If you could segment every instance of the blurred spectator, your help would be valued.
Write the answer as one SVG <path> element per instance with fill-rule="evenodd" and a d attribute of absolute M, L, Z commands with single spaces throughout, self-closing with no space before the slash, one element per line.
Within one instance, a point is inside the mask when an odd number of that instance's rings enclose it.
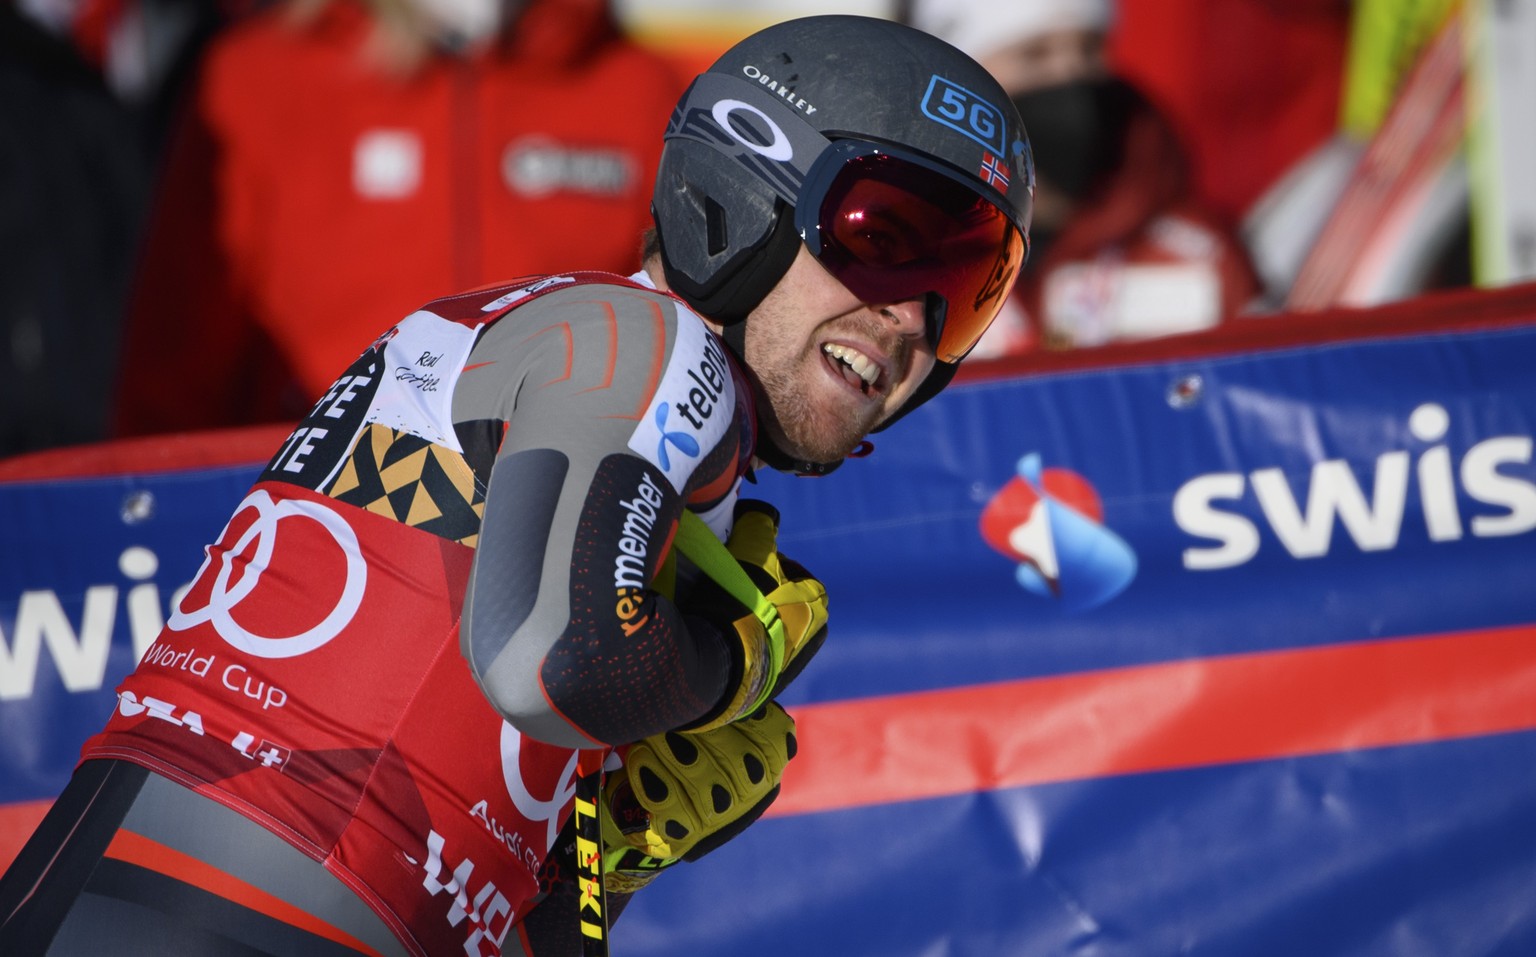
<path fill-rule="evenodd" d="M 1033 146 L 1038 176 L 1031 257 L 1014 295 L 1016 308 L 999 319 L 977 348 L 979 358 L 1018 354 L 1041 348 L 1083 347 L 1209 328 L 1242 309 L 1257 292 L 1257 279 L 1235 230 L 1195 200 L 1190 187 L 1188 161 L 1167 120 L 1131 83 L 1113 74 L 1104 51 L 1113 16 L 1109 0 L 1019 0 L 1001 5 L 978 0 L 915 0 L 910 22 L 963 48 L 990 69 L 1014 96 Z"/>
<path fill-rule="evenodd" d="M 663 129 L 683 83 L 671 62 L 622 36 L 606 0 L 287 0 L 232 26 L 211 44 L 159 198 L 126 334 L 118 399 L 117 434 L 130 435 L 291 419 L 305 412 L 370 336 L 400 319 L 399 305 L 520 275 L 560 269 L 574 259 L 627 274 L 639 266 L 635 237 L 649 221 L 648 202 Z"/>
<path fill-rule="evenodd" d="M 204 0 L 6 0 L 0 4 L 0 216 L 0 442 L 0 455 L 98 440 L 106 436 L 111 385 L 128 284 L 151 190 L 163 125 L 191 59 L 219 20 L 221 5 Z"/>

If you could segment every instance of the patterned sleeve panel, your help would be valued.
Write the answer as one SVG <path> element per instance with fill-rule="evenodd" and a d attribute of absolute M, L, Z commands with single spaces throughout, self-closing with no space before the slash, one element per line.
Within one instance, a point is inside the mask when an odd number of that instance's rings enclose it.
<path fill-rule="evenodd" d="M 697 317 L 655 293 L 607 286 L 587 286 L 545 296 L 489 327 L 471 354 L 454 396 L 454 416 L 462 435 L 471 422 L 505 422 L 486 495 L 484 518 L 463 617 L 461 648 L 488 699 L 521 732 L 554 744 L 576 747 L 623 743 L 691 722 L 719 704 L 735 658 L 718 627 L 687 617 L 650 587 L 668 552 L 684 505 L 733 483 L 744 444 L 735 385 L 721 345 Z"/>

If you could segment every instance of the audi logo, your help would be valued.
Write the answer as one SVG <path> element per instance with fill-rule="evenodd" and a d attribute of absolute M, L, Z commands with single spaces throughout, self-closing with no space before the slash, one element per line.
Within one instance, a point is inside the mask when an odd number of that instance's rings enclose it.
<path fill-rule="evenodd" d="M 237 518 L 248 509 L 256 509 L 256 519 L 233 544 L 218 550 L 210 549 L 195 579 L 202 582 L 217 554 L 220 567 L 208 588 L 207 603 L 200 608 L 186 609 L 187 597 L 173 609 L 167 627 L 178 632 L 207 623 L 228 645 L 253 656 L 268 659 L 290 658 L 313 651 L 336 637 L 352 619 L 360 605 L 366 584 L 367 568 L 354 530 L 335 512 L 319 504 L 301 500 L 274 501 L 265 490 L 256 490 L 243 501 L 221 534 L 219 541 L 223 544 Z M 345 581 L 335 606 L 319 623 L 301 633 L 285 636 L 257 635 L 237 622 L 232 612 L 255 590 L 274 553 L 280 525 L 285 518 L 313 521 L 326 530 L 346 561 Z M 249 553 L 251 557 L 238 579 L 233 581 L 235 558 Z"/>

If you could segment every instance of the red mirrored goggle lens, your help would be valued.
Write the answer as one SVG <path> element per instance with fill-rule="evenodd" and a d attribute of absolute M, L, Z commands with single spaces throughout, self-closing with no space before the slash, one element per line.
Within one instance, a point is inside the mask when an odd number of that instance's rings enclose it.
<path fill-rule="evenodd" d="M 801 232 L 823 266 L 863 302 L 895 303 L 937 295 L 942 302 L 928 301 L 929 339 L 940 362 L 958 362 L 969 352 L 999 312 L 1024 262 L 1026 247 L 1022 234 L 999 208 L 948 173 L 886 153 L 872 152 L 849 159 L 832 179 L 818 208 L 814 243 L 809 229 Z"/>

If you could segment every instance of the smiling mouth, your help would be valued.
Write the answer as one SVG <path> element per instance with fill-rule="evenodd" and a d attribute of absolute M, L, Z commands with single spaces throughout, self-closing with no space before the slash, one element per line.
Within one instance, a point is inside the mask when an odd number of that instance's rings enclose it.
<path fill-rule="evenodd" d="M 840 344 L 828 343 L 822 345 L 823 352 L 839 370 L 847 381 L 868 396 L 882 373 L 879 364 L 857 350 Z"/>

